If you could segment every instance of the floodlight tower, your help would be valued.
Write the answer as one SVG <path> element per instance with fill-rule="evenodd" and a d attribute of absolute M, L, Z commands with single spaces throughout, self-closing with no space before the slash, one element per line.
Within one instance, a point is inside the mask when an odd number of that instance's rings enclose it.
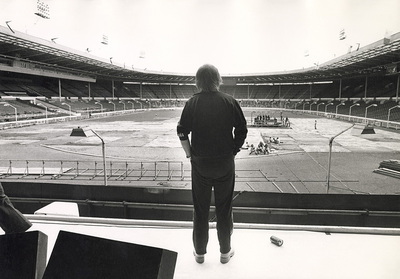
<path fill-rule="evenodd" d="M 34 14 L 42 18 L 46 19 L 50 19 L 50 10 L 49 5 L 44 2 L 45 1 L 38 0 L 37 3 L 37 10 Z"/>
<path fill-rule="evenodd" d="M 11 21 L 7 21 L 5 22 L 8 27 L 12 33 L 16 33 L 15 32 L 11 27 L 9 24 Z"/>

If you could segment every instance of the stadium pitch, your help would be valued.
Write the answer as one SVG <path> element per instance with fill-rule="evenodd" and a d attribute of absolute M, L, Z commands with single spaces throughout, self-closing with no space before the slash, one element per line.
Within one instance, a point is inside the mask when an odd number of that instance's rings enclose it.
<path fill-rule="evenodd" d="M 98 138 L 89 133 L 87 137 L 70 137 L 71 131 L 78 127 L 95 130 L 104 140 L 107 164 L 121 162 L 144 163 L 149 173 L 154 170 L 153 163 L 158 161 L 160 166 L 167 162 L 176 162 L 178 165 L 171 176 L 162 176 L 151 179 L 136 179 L 141 174 L 131 172 L 135 179 L 118 179 L 118 176 L 109 178 L 109 185 L 117 185 L 190 188 L 190 161 L 186 159 L 176 134 L 176 127 L 181 111 L 180 107 L 175 109 L 140 110 L 116 116 L 25 127 L 0 131 L 0 170 L 3 179 L 14 180 L 16 176 L 5 176 L 10 160 L 24 164 L 28 161 L 36 162 L 45 161 L 48 166 L 50 161 L 101 162 L 102 158 L 101 143 Z M 300 193 L 326 193 L 329 146 L 329 139 L 349 127 L 352 123 L 287 111 L 282 111 L 282 115 L 290 119 L 290 127 L 275 128 L 271 127 L 250 127 L 246 143 L 256 145 L 265 138 L 280 138 L 280 144 L 272 144 L 272 152 L 267 155 L 250 155 L 249 150 L 244 148 L 236 157 L 236 191 Z M 395 159 L 400 161 L 400 136 L 399 132 L 375 128 L 375 134 L 361 134 L 355 127 L 338 136 L 333 143 L 330 178 L 330 193 L 363 194 L 398 194 L 398 179 L 373 172 L 383 160 Z M 281 110 L 244 108 L 244 113 L 250 125 L 254 113 L 265 113 L 280 119 Z M 94 179 L 68 179 L 72 183 L 101 183 L 101 174 Z M 31 176 L 23 176 L 22 179 L 29 180 Z"/>

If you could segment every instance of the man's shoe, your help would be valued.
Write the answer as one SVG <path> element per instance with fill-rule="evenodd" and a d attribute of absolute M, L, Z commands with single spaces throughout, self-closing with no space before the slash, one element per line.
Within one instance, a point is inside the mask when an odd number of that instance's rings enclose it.
<path fill-rule="evenodd" d="M 198 254 L 194 251 L 193 250 L 193 254 L 195 257 L 196 262 L 200 264 L 204 263 L 205 256 L 203 253 L 202 255 Z"/>
<path fill-rule="evenodd" d="M 231 250 L 227 253 L 224 254 L 222 253 L 221 252 L 220 261 L 223 265 L 224 264 L 228 263 L 230 260 L 233 255 L 234 257 L 234 251 L 232 247 Z"/>

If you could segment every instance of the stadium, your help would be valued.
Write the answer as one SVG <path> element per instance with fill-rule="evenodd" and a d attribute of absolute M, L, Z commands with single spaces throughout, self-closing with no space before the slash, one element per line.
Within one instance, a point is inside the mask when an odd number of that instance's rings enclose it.
<path fill-rule="evenodd" d="M 250 74 L 222 74 L 221 91 L 233 96 L 243 109 L 249 131 L 245 143 L 236 157 L 235 190 L 233 206 L 235 229 L 233 241 L 236 253 L 228 265 L 218 264 L 217 244 L 214 205 L 210 214 L 210 248 L 205 265 L 199 265 L 193 260 L 191 241 L 193 210 L 191 196 L 191 165 L 181 147 L 176 132 L 176 126 L 186 101 L 197 92 L 194 75 L 135 68 L 117 62 L 112 58 L 104 58 L 14 29 L 10 21 L 0 27 L 0 182 L 13 204 L 34 225 L 25 233 L 0 235 L 0 247 L 6 247 L 7 243 L 21 247 L 26 235 L 38 234 L 37 247 L 39 259 L 33 260 L 34 278 L 143 278 L 373 278 L 397 278 L 399 273 L 400 221 L 399 192 L 400 166 L 400 33 L 395 33 L 349 51 L 326 62 L 296 70 Z M 4 248 L 1 256 L 21 261 L 21 255 Z M 284 240 L 283 246 L 273 245 L 270 241 L 272 234 Z M 79 251 L 70 247 L 92 245 L 97 248 Z M 0 261 L 1 267 L 13 269 L 8 261 Z M 43 19 L 47 12 L 38 6 L 37 11 Z M 129 257 L 140 264 L 129 267 Z M 71 260 L 80 256 L 84 264 Z M 258 149 L 260 142 L 266 149 Z M 128 258 L 120 253 L 130 253 Z"/>

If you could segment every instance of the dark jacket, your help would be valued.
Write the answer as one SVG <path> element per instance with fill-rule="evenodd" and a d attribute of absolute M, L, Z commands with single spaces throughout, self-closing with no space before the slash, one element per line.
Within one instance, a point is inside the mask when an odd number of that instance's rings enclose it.
<path fill-rule="evenodd" d="M 188 139 L 188 134 L 191 133 L 191 152 L 193 156 L 204 157 L 218 157 L 231 154 L 235 155 L 240 151 L 240 147 L 242 146 L 247 135 L 247 129 L 246 120 L 239 104 L 232 96 L 219 92 L 200 92 L 191 97 L 185 105 L 177 128 L 177 132 L 180 140 Z"/>

